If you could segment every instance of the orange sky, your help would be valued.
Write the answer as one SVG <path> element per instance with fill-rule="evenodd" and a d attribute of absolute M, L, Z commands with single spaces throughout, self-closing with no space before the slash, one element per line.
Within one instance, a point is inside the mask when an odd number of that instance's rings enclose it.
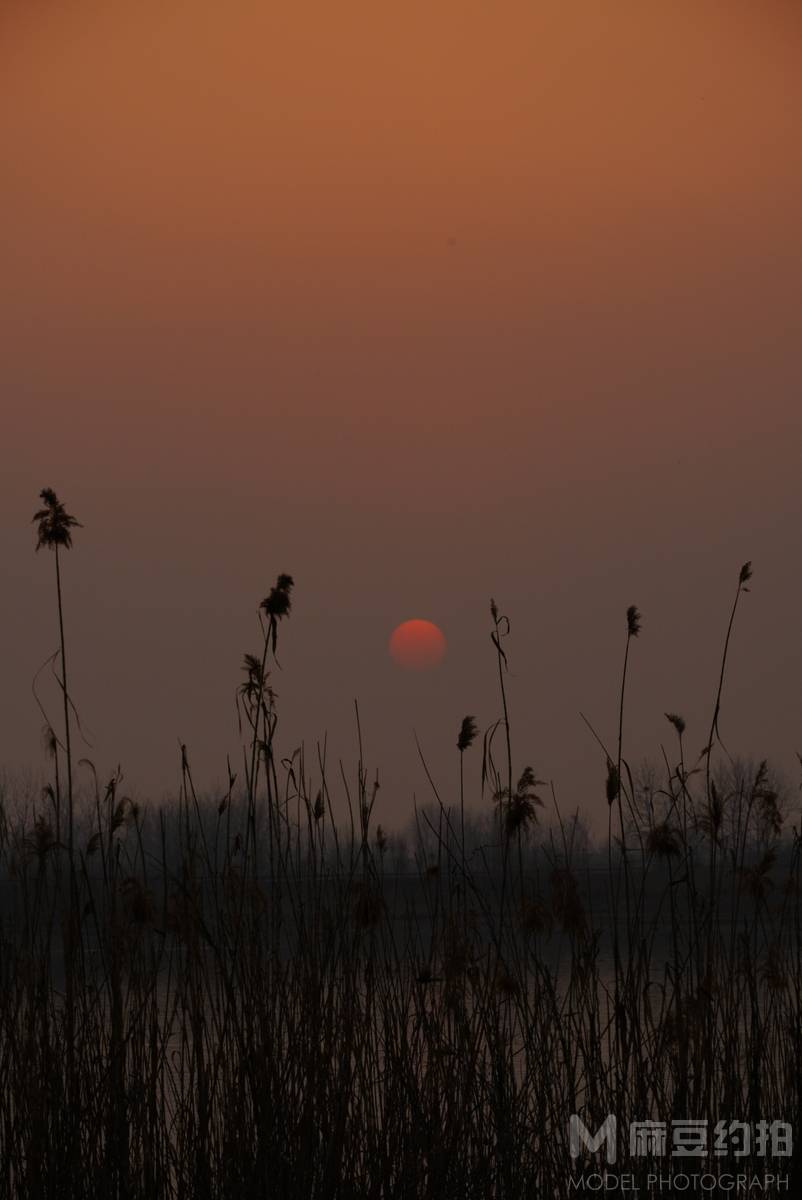
<path fill-rule="evenodd" d="M 603 766 L 577 715 L 581 708 L 612 738 L 625 606 L 636 601 L 645 615 L 632 681 L 632 756 L 658 755 L 666 708 L 685 713 L 693 745 L 704 744 L 727 608 L 741 561 L 753 558 L 756 578 L 738 633 L 722 723 L 743 752 L 792 758 L 799 745 L 800 599 L 798 495 L 802 434 L 802 14 L 794 2 L 445 2 L 397 5 L 245 2 L 6 4 L 0 16 L 0 349 L 3 467 L 0 490 L 3 656 L 0 763 L 39 765 L 39 717 L 30 695 L 31 674 L 56 644 L 47 560 L 33 554 L 32 516 L 40 487 L 52 485 L 84 524 L 66 566 L 76 697 L 102 771 L 121 760 L 133 787 L 158 795 L 177 777 L 176 738 L 187 740 L 204 781 L 223 776 L 226 752 L 237 755 L 232 698 L 243 652 L 256 646 L 255 606 L 281 570 L 295 575 L 298 594 L 277 680 L 288 747 L 328 731 L 336 755 L 353 758 L 352 699 L 359 696 L 371 764 L 382 768 L 385 823 L 405 817 L 413 791 L 425 796 L 411 725 L 445 780 L 460 717 L 474 711 L 483 726 L 497 717 L 487 604 L 492 593 L 510 616 L 515 758 L 555 781 L 565 807 L 603 808 Z M 387 635 L 401 619 L 435 619 L 449 636 L 449 657 L 436 674 L 407 679 L 386 658 Z"/>

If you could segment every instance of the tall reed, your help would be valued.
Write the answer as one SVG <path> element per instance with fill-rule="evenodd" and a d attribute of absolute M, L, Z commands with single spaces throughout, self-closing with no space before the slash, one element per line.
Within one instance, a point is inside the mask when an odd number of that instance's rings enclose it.
<path fill-rule="evenodd" d="M 790 801 L 767 763 L 748 768 L 724 758 L 687 765 L 682 718 L 669 714 L 678 743 L 657 784 L 628 772 L 619 707 L 619 742 L 605 760 L 626 775 L 618 841 L 596 850 L 581 846 L 577 819 L 564 820 L 552 787 L 552 811 L 535 823 L 542 785 L 529 766 L 515 779 L 510 738 L 501 774 L 492 763 L 492 724 L 486 733 L 481 776 L 473 789 L 462 759 L 479 732 L 470 717 L 460 726 L 459 824 L 447 794 L 417 808 L 414 862 L 378 821 L 382 794 L 358 725 L 358 762 L 339 779 L 348 819 L 338 824 L 326 744 L 281 755 L 277 704 L 266 692 L 275 632 L 267 613 L 265 647 L 245 662 L 242 784 L 229 764 L 224 794 L 205 798 L 196 791 L 189 750 L 182 748 L 178 803 L 160 811 L 133 803 L 118 772 L 102 784 L 84 761 L 74 812 L 75 923 L 72 941 L 59 942 L 58 921 L 74 906 L 58 887 L 63 854 L 44 800 L 16 812 L 6 789 L 0 853 L 3 898 L 0 927 L 0 1196 L 49 1198 L 430 1197 L 557 1197 L 568 1193 L 570 1115 L 596 1127 L 608 1112 L 621 1123 L 649 1120 L 799 1121 L 802 1105 L 800 825 L 786 833 Z M 761 1173 L 768 1165 L 754 1147 L 743 1159 L 717 1158 L 711 1150 L 703 1166 Z M 622 1148 L 623 1162 L 637 1184 L 667 1163 L 653 1153 L 633 1158 Z M 800 1188 L 799 1156 L 771 1164 Z"/>

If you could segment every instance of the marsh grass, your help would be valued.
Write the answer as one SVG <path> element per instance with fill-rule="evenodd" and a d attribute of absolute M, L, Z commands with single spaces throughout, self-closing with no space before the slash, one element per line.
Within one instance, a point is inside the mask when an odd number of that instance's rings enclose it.
<path fill-rule="evenodd" d="M 278 716 L 270 679 L 280 620 L 289 615 L 292 578 L 282 575 L 263 605 L 263 646 L 246 660 L 239 700 L 243 737 L 244 784 L 229 765 L 226 792 L 210 801 L 197 796 L 187 748 L 181 748 L 181 795 L 169 811 L 143 809 L 125 796 L 119 773 L 101 786 L 90 764 L 82 764 L 81 802 L 65 839 L 58 830 L 63 779 L 54 752 L 54 782 L 17 817 L 6 794 L 0 832 L 4 900 L 0 917 L 0 1195 L 11 1197 L 377 1197 L 556 1197 L 567 1193 L 569 1116 L 578 1112 L 594 1128 L 611 1112 L 625 1129 L 630 1120 L 686 1118 L 800 1123 L 802 1072 L 799 828 L 786 832 L 782 800 L 765 763 L 746 776 L 725 759 L 713 764 L 721 688 L 710 743 L 698 764 L 686 768 L 683 720 L 671 713 L 678 758 L 654 788 L 634 781 L 623 752 L 624 687 L 621 694 L 618 746 L 600 760 L 600 790 L 619 817 L 601 856 L 578 849 L 576 819 L 563 819 L 553 791 L 548 828 L 539 817 L 542 785 L 530 766 L 517 773 L 503 681 L 509 623 L 493 606 L 492 640 L 502 689 L 503 769 L 494 766 L 492 731 L 483 738 L 482 803 L 493 817 L 479 841 L 466 834 L 465 760 L 479 731 L 470 717 L 459 728 L 454 794 L 417 811 L 415 865 L 404 872 L 388 867 L 391 840 L 376 820 L 379 786 L 365 765 L 360 734 L 357 770 L 336 780 L 350 814 L 344 828 L 335 823 L 326 745 L 282 758 L 277 748 Z M 772 1165 L 800 1180 L 797 1156 Z M 737 1167 L 762 1172 L 768 1162 L 753 1155 Z M 655 1160 L 632 1160 L 629 1168 L 640 1178 Z M 627 652 L 637 631 L 628 612 Z"/>

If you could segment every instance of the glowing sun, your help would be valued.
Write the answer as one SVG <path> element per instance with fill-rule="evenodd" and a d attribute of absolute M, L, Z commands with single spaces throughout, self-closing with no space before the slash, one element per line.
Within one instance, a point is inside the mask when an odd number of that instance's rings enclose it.
<path fill-rule="evenodd" d="M 428 620 L 412 619 L 399 624 L 393 632 L 389 640 L 389 653 L 397 665 L 406 669 L 423 670 L 437 666 L 444 658 L 446 651 L 446 639 L 439 627 Z"/>

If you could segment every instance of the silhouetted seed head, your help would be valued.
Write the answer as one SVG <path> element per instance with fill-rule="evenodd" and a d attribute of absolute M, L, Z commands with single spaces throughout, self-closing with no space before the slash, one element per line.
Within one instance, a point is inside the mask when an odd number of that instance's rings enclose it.
<path fill-rule="evenodd" d="M 697 828 L 719 845 L 724 814 L 725 802 L 718 790 L 714 780 L 711 780 L 709 797 L 704 810 L 696 822 Z"/>
<path fill-rule="evenodd" d="M 542 802 L 537 796 L 535 792 L 536 788 L 545 784 L 545 781 L 539 780 L 535 775 L 533 768 L 530 766 L 525 766 L 517 784 L 516 790 L 516 794 L 520 796 L 527 795 L 531 799 L 542 806 Z"/>
<path fill-rule="evenodd" d="M 511 797 L 507 787 L 501 789 L 496 793 L 494 798 L 503 817 L 506 835 L 509 838 L 532 823 L 537 819 L 536 807 L 542 807 L 543 803 L 535 789 L 545 783 L 536 777 L 531 766 L 526 766 L 518 780 L 515 791 Z"/>
<path fill-rule="evenodd" d="M 499 617 L 499 612 L 495 600 L 491 598 L 490 606 L 491 614 L 493 620 L 497 625 Z"/>
<path fill-rule="evenodd" d="M 42 737 L 45 750 L 49 757 L 54 758 L 56 757 L 58 742 L 56 735 L 53 729 L 49 724 L 45 724 L 42 731 Z"/>
<path fill-rule="evenodd" d="M 664 858 L 679 855 L 680 849 L 678 834 L 667 822 L 662 822 L 651 829 L 646 840 L 647 851 L 659 858 Z"/>
<path fill-rule="evenodd" d="M 679 715 L 672 713 L 665 713 L 666 718 L 674 727 L 680 737 L 682 736 L 685 731 L 686 725 L 684 719 Z"/>
<path fill-rule="evenodd" d="M 767 789 L 758 796 L 758 807 L 761 822 L 769 833 L 775 836 L 780 834 L 783 823 L 783 815 L 779 807 L 779 797 L 777 792 L 771 789 Z"/>
<path fill-rule="evenodd" d="M 478 731 L 474 717 L 470 716 L 463 717 L 457 743 L 457 748 L 461 752 L 470 747 L 477 735 Z"/>
<path fill-rule="evenodd" d="M 752 572 L 751 561 L 747 561 L 741 568 L 739 576 L 739 585 L 743 586 L 747 582 L 752 578 Z"/>
<path fill-rule="evenodd" d="M 608 805 L 612 805 L 618 796 L 619 792 L 619 775 L 616 765 L 608 758 L 607 765 L 606 794 Z"/>
<path fill-rule="evenodd" d="M 33 521 L 38 523 L 37 551 L 43 546 L 50 548 L 61 546 L 68 548 L 72 546 L 71 531 L 73 527 L 81 527 L 81 523 L 67 512 L 53 490 L 45 488 L 39 494 L 44 506 L 34 514 Z"/>
<path fill-rule="evenodd" d="M 764 758 L 759 764 L 752 784 L 751 795 L 753 801 L 757 798 L 765 786 L 768 776 L 768 762 Z"/>
<path fill-rule="evenodd" d="M 377 827 L 375 838 L 378 851 L 383 855 L 387 846 L 387 837 L 380 823 Z"/>
<path fill-rule="evenodd" d="M 33 834 L 25 839 L 26 858 L 36 857 L 41 864 L 47 855 L 57 846 L 54 831 L 48 820 L 43 816 L 37 816 L 34 821 Z"/>
<path fill-rule="evenodd" d="M 511 837 L 520 830 L 525 828 L 536 819 L 536 812 L 533 803 L 525 797 L 515 796 L 507 808 L 505 819 L 505 829 L 508 837 Z"/>
<path fill-rule="evenodd" d="M 111 829 L 112 833 L 116 832 L 122 825 L 124 821 L 126 808 L 130 802 L 127 797 L 123 797 L 116 805 L 112 814 Z"/>
<path fill-rule="evenodd" d="M 243 694 L 250 692 L 257 692 L 263 687 L 266 674 L 263 669 L 261 659 L 256 655 L 247 653 L 244 655 L 243 668 L 247 676 L 246 682 L 240 687 Z"/>
<path fill-rule="evenodd" d="M 750 790 L 750 803 L 756 805 L 759 817 L 766 833 L 777 836 L 781 831 L 784 818 L 780 806 L 780 798 L 778 792 L 770 785 L 768 763 L 764 758 L 759 765 Z"/>
<path fill-rule="evenodd" d="M 765 850 L 760 860 L 753 866 L 745 867 L 740 870 L 741 888 L 757 902 L 765 898 L 766 894 L 773 884 L 770 874 L 776 860 L 776 852 L 773 847 Z"/>
<path fill-rule="evenodd" d="M 315 803 L 313 810 L 313 814 L 315 821 L 320 821 L 324 815 L 325 811 L 325 803 L 321 789 L 317 793 Z"/>
<path fill-rule="evenodd" d="M 294 583 L 293 579 L 290 575 L 280 574 L 277 579 L 277 583 L 271 590 L 269 594 L 262 602 L 260 607 L 270 616 L 279 619 L 289 614 L 291 606 L 290 593 Z"/>
<path fill-rule="evenodd" d="M 639 634 L 641 627 L 641 615 L 636 606 L 632 605 L 627 608 L 627 622 L 628 636 L 634 637 Z"/>
<path fill-rule="evenodd" d="M 495 986 L 496 990 L 501 997 L 505 999 L 510 999 L 518 993 L 519 989 L 519 985 L 517 980 L 512 975 L 504 964 L 500 964 L 496 972 L 495 979 Z"/>

